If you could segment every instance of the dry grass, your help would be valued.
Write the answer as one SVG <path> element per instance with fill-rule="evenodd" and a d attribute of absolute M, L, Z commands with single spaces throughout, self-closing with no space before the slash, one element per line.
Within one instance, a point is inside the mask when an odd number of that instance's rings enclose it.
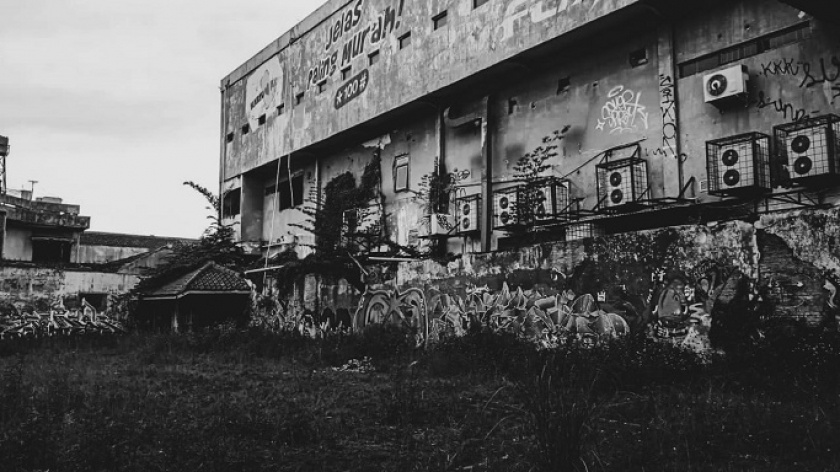
<path fill-rule="evenodd" d="M 200 471 L 444 471 L 530 471 L 534 470 L 645 471 L 840 470 L 838 447 L 840 412 L 836 374 L 840 371 L 837 337 L 822 337 L 808 345 L 787 340 L 769 341 L 708 364 L 681 352 L 635 340 L 603 349 L 538 353 L 510 338 L 481 334 L 447 343 L 427 352 L 413 350 L 410 337 L 385 329 L 368 335 L 311 341 L 293 337 L 222 331 L 197 336 L 100 338 L 0 346 L 0 454 L 3 471 Z M 340 371 L 332 368 L 369 355 L 375 371 Z"/>

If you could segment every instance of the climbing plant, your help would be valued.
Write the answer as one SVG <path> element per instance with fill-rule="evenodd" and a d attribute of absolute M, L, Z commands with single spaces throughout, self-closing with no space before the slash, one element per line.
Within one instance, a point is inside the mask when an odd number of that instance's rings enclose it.
<path fill-rule="evenodd" d="M 556 130 L 542 139 L 542 143 L 531 151 L 519 158 L 513 167 L 515 180 L 523 183 L 520 189 L 517 201 L 516 209 L 520 224 L 518 228 L 514 228 L 512 232 L 529 232 L 534 228 L 530 223 L 534 221 L 535 215 L 534 210 L 542 201 L 545 197 L 539 184 L 546 179 L 544 173 L 552 167 L 548 161 L 558 156 L 559 145 L 570 128 L 568 125 L 560 130 Z"/>

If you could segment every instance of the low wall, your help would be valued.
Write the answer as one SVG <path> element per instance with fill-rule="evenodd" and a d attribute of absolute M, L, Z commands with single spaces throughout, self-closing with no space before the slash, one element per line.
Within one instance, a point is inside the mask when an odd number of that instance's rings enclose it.
<path fill-rule="evenodd" d="M 466 255 L 447 265 L 426 261 L 399 264 L 383 284 L 371 285 L 363 294 L 344 282 L 310 275 L 291 298 L 283 302 L 288 314 L 312 313 L 316 318 L 335 319 L 337 313 L 349 314 L 356 325 L 388 318 L 397 313 L 405 319 L 424 319 L 416 322 L 433 331 L 435 324 L 456 324 L 494 305 L 496 311 L 516 305 L 521 311 L 540 303 L 546 313 L 571 310 L 575 300 L 588 294 L 604 312 L 617 313 L 633 330 L 649 330 L 658 321 L 692 317 L 715 320 L 716 311 L 726 307 L 728 320 L 712 329 L 724 330 L 750 316 L 770 317 L 837 329 L 839 301 L 835 298 L 840 279 L 840 210 L 806 210 L 766 216 L 755 222 L 738 221 L 707 225 L 675 227 L 613 235 L 587 240 L 531 246 L 505 252 Z"/>
<path fill-rule="evenodd" d="M 30 306 L 39 311 L 47 311 L 57 299 L 65 300 L 67 305 L 72 306 L 78 302 L 79 295 L 88 293 L 110 296 L 118 295 L 128 292 L 139 282 L 139 277 L 134 275 L 36 267 L 14 266 L 0 267 L 0 302 L 21 307 Z"/>

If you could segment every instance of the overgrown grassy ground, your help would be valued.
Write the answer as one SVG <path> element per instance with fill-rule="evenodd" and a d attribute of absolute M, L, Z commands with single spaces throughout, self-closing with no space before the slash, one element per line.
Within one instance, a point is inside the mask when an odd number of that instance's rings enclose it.
<path fill-rule="evenodd" d="M 335 336 L 315 342 L 295 336 L 229 331 L 182 336 L 65 339 L 0 343 L 0 470 L 85 471 L 229 471 L 250 470 L 327 471 L 529 471 L 533 470 L 646 471 L 839 471 L 840 465 L 840 338 L 817 333 L 767 339 L 731 350 L 727 358 L 704 362 L 690 354 L 635 338 L 595 350 L 568 349 L 539 353 L 509 337 L 479 333 L 424 351 L 413 350 L 411 336 L 380 327 L 358 336 Z M 374 369 L 337 370 L 332 369 L 368 356 Z"/>

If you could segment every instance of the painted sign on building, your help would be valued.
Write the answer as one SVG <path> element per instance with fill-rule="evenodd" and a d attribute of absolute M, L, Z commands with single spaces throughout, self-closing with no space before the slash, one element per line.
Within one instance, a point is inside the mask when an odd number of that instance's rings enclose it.
<path fill-rule="evenodd" d="M 283 69 L 278 56 L 274 56 L 254 71 L 247 79 L 245 95 L 245 103 L 250 127 L 256 130 L 261 116 L 269 114 L 283 102 L 284 76 Z"/>

